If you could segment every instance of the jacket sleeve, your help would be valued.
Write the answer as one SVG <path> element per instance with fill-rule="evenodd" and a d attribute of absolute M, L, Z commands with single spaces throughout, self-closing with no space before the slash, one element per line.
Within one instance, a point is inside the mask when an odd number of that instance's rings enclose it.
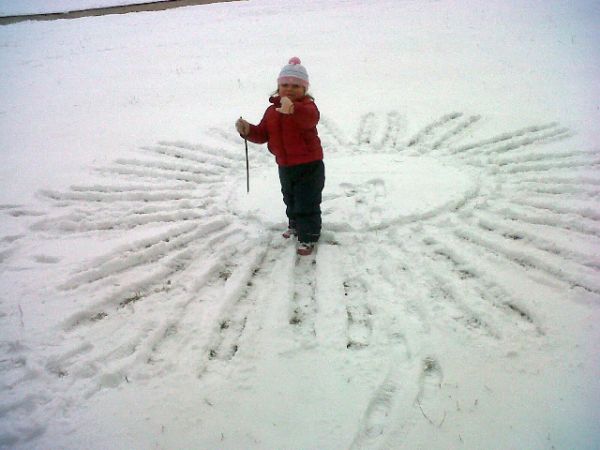
<path fill-rule="evenodd" d="M 261 121 L 258 125 L 254 125 L 250 124 L 250 128 L 248 136 L 246 136 L 246 139 L 251 142 L 258 144 L 262 144 L 268 142 L 268 134 L 266 124 L 266 118 L 267 112 L 265 112 Z"/>
<path fill-rule="evenodd" d="M 310 129 L 316 126 L 319 121 L 320 115 L 319 111 L 314 102 L 310 102 L 306 103 L 294 103 L 294 112 L 291 116 L 298 127 L 302 129 Z"/>

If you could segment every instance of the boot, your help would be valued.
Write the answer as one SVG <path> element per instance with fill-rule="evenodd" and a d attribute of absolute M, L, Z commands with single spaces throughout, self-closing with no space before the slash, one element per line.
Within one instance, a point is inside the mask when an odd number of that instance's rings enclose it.
<path fill-rule="evenodd" d="M 285 239 L 288 239 L 292 237 L 296 237 L 297 236 L 297 232 L 295 228 L 291 228 L 291 227 L 287 229 L 282 235 Z"/>
<path fill-rule="evenodd" d="M 297 249 L 297 254 L 301 256 L 306 256 L 311 255 L 314 249 L 315 244 L 313 243 L 300 243 Z"/>

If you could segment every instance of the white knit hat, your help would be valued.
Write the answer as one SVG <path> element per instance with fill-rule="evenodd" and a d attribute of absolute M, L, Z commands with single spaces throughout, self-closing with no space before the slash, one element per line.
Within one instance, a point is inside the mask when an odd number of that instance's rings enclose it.
<path fill-rule="evenodd" d="M 308 89 L 309 83 L 309 77 L 305 67 L 301 65 L 301 60 L 297 57 L 292 57 L 287 65 L 283 67 L 279 75 L 278 80 L 278 84 L 290 83 L 291 84 L 298 84 Z"/>

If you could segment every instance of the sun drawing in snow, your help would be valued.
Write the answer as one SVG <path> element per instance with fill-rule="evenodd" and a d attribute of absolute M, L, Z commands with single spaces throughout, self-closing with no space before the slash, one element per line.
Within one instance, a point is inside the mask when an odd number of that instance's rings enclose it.
<path fill-rule="evenodd" d="M 353 443 L 356 449 L 382 435 L 394 403 L 403 396 L 423 407 L 443 378 L 443 369 L 433 350 L 419 346 L 420 336 L 442 335 L 459 343 L 475 338 L 492 348 L 503 342 L 541 339 L 546 330 L 533 302 L 506 283 L 499 273 L 516 274 L 532 283 L 552 282 L 596 299 L 600 292 L 599 262 L 592 245 L 600 236 L 599 196 L 598 156 L 568 148 L 570 131 L 553 122 L 475 138 L 482 117 L 455 113 L 444 115 L 408 137 L 403 116 L 393 112 L 384 117 L 371 113 L 362 117 L 355 136 L 347 138 L 331 120 L 323 119 L 319 127 L 326 155 L 327 180 L 322 207 L 324 230 L 316 256 L 297 257 L 293 241 L 280 237 L 285 221 L 275 165 L 265 148 L 251 145 L 251 191 L 246 194 L 243 142 L 234 132 L 210 129 L 203 143 L 163 142 L 140 150 L 139 158 L 122 159 L 100 170 L 107 182 L 73 187 L 67 192 L 42 191 L 55 204 L 54 213 L 35 224 L 38 231 L 115 239 L 120 242 L 104 255 L 83 264 L 59 289 L 77 298 L 76 311 L 64 322 L 65 337 L 78 345 L 54 358 L 49 366 L 57 375 L 88 384 L 90 391 L 118 385 L 126 380 L 162 374 L 177 366 L 202 377 L 226 373 L 236 364 L 260 364 L 261 337 L 269 327 L 278 330 L 282 344 L 269 342 L 269 349 L 317 351 L 325 345 L 356 356 L 388 349 L 396 357 L 383 384 L 375 391 Z M 414 390 L 396 384 L 399 372 L 414 373 Z M 445 419 L 428 410 L 426 418 L 437 424 Z"/>

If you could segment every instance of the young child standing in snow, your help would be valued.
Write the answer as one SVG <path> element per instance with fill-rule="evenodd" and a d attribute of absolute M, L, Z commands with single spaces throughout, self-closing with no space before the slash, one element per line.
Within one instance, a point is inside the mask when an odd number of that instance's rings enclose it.
<path fill-rule="evenodd" d="M 270 152 L 275 156 L 279 171 L 279 177 L 288 220 L 288 230 L 282 234 L 286 239 L 297 235 L 299 243 L 297 251 L 298 255 L 310 255 L 320 236 L 321 226 L 321 211 L 320 207 L 325 178 L 322 147 L 316 128 L 320 115 L 314 100 L 307 92 L 309 85 L 309 77 L 299 58 L 293 56 L 279 74 L 277 92 L 268 100 L 273 104 L 267 108 L 259 125 L 253 125 L 240 118 L 236 123 L 236 128 L 240 135 L 250 141 L 259 144 L 266 143 Z"/>

